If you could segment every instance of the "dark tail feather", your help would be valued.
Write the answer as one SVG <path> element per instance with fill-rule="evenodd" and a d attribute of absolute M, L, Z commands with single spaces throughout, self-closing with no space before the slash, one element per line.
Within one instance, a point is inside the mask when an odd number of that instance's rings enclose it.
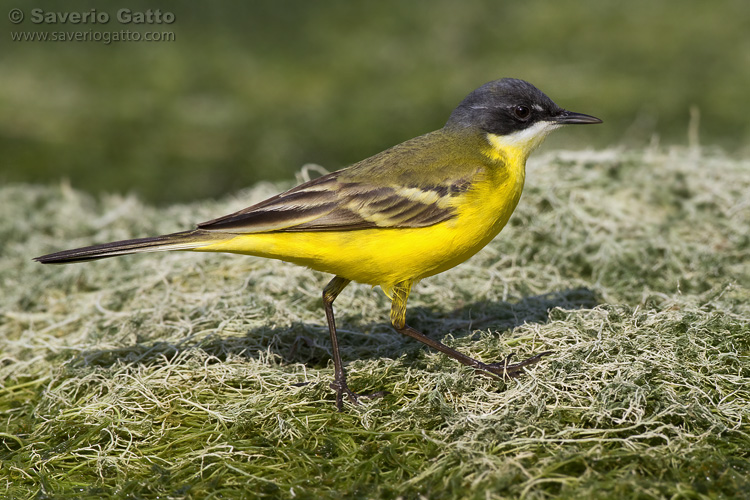
<path fill-rule="evenodd" d="M 46 264 L 58 264 L 80 262 L 135 253 L 175 250 L 187 250 L 205 245 L 217 239 L 217 235 L 201 230 L 194 230 L 153 237 L 119 241 L 58 252 L 34 258 L 34 260 Z M 220 235 L 219 239 L 227 239 L 227 234 Z"/>

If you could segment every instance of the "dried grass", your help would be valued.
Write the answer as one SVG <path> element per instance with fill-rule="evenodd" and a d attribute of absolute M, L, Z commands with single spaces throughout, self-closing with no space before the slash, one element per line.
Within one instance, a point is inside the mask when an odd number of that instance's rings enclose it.
<path fill-rule="evenodd" d="M 116 259 L 65 267 L 40 266 L 29 258 L 50 251 L 97 242 L 176 231 L 275 193 L 281 186 L 260 185 L 226 200 L 154 209 L 131 197 L 104 196 L 98 200 L 66 187 L 5 186 L 0 189 L 3 217 L 0 221 L 0 417 L 0 491 L 8 498 L 529 498 L 750 498 L 750 163 L 709 151 L 679 149 L 638 151 L 612 150 L 596 152 L 557 152 L 531 160 L 525 195 L 508 228 L 484 251 L 460 267 L 420 283 L 410 301 L 410 324 L 473 356 L 493 362 L 516 350 L 521 357 L 547 349 L 556 351 L 522 378 L 505 383 L 484 377 L 393 332 L 387 325 L 388 300 L 363 285 L 348 288 L 336 303 L 351 386 L 359 391 L 387 389 L 391 395 L 336 413 L 329 384 L 333 370 L 319 295 L 329 277 L 281 263 L 230 255 L 163 254 Z"/>

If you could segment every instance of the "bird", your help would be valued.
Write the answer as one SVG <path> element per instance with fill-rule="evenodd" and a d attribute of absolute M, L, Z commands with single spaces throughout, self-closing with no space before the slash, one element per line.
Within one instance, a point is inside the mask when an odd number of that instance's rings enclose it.
<path fill-rule="evenodd" d="M 528 81 L 504 77 L 479 86 L 459 103 L 442 128 L 406 141 L 338 171 L 326 174 L 236 212 L 197 225 L 194 229 L 160 236 L 118 241 L 58 252 L 34 258 L 44 264 L 72 263 L 136 253 L 166 251 L 227 252 L 281 260 L 334 275 L 322 292 L 322 301 L 331 341 L 334 372 L 330 387 L 336 394 L 336 406 L 341 412 L 345 399 L 356 405 L 362 396 L 378 396 L 385 393 L 359 394 L 350 389 L 339 349 L 333 302 L 351 281 L 380 287 L 391 301 L 390 322 L 394 330 L 437 350 L 470 367 L 498 378 L 515 378 L 550 352 L 543 352 L 516 363 L 510 363 L 510 356 L 499 362 L 487 363 L 474 359 L 414 329 L 406 324 L 406 304 L 413 286 L 421 280 L 447 270 L 467 260 L 491 241 L 504 227 L 519 202 L 524 185 L 526 159 L 541 144 L 549 132 L 568 124 L 602 124 L 602 119 L 563 109 Z"/>

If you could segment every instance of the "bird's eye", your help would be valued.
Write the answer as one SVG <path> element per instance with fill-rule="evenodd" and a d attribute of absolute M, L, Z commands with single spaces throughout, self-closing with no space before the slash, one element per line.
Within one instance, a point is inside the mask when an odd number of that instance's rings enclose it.
<path fill-rule="evenodd" d="M 516 117 L 522 120 L 524 120 L 528 119 L 530 115 L 530 111 L 529 107 L 522 105 L 518 105 L 514 107 L 513 111 Z"/>

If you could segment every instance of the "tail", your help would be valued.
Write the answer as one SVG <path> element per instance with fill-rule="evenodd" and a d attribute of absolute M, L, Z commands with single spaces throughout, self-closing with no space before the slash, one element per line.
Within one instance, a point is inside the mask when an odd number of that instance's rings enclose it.
<path fill-rule="evenodd" d="M 227 239 L 227 234 L 219 235 L 211 232 L 198 229 L 199 230 L 188 231 L 153 237 L 119 241 L 58 252 L 34 258 L 34 260 L 45 264 L 58 264 L 80 262 L 136 253 L 176 250 L 187 250 L 203 246 L 219 239 Z"/>

